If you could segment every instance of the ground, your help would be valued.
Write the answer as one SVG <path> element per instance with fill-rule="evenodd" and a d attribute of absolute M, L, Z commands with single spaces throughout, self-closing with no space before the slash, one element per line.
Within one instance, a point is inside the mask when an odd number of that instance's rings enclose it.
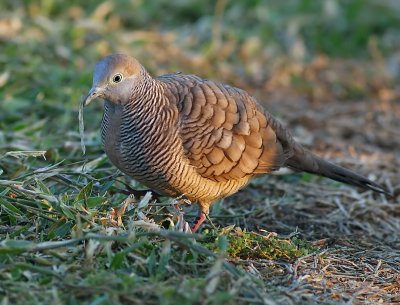
<path fill-rule="evenodd" d="M 0 281 L 0 304 L 328 304 L 400 304 L 400 85 L 400 5 L 395 1 L 320 1 L 292 0 L 284 3 L 272 2 L 186 1 L 173 0 L 157 2 L 135 1 L 78 2 L 32 1 L 3 1 L 0 5 Z M 144 188 L 116 170 L 104 155 L 99 138 L 99 127 L 102 109 L 101 102 L 96 102 L 84 112 L 86 155 L 82 154 L 78 126 L 78 104 L 91 85 L 91 75 L 94 63 L 110 52 L 124 52 L 135 56 L 155 75 L 179 70 L 228 83 L 250 91 L 267 110 L 288 126 L 297 140 L 315 153 L 367 176 L 393 193 L 392 198 L 307 174 L 284 171 L 255 179 L 244 190 L 214 205 L 210 218 L 197 235 L 179 232 L 183 214 L 188 221 L 195 217 L 195 208 L 171 198 L 152 199 L 149 194 L 133 198 L 126 195 L 127 185 L 135 189 Z M 120 213 L 124 201 L 126 212 Z"/>

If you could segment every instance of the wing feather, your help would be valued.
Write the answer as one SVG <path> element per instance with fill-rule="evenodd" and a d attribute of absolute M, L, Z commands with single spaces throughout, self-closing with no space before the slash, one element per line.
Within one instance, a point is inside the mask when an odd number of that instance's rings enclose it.
<path fill-rule="evenodd" d="M 240 179 L 246 176 L 270 172 L 277 169 L 283 165 L 287 157 L 287 153 L 282 144 L 278 139 L 275 131 L 273 118 L 263 110 L 256 100 L 244 91 L 233 87 L 202 79 L 192 75 L 176 74 L 171 74 L 157 78 L 163 82 L 168 89 L 167 96 L 175 96 L 170 99 L 176 101 L 178 110 L 180 112 L 179 129 L 185 154 L 191 163 L 202 176 L 217 181 L 225 181 L 233 179 Z"/>

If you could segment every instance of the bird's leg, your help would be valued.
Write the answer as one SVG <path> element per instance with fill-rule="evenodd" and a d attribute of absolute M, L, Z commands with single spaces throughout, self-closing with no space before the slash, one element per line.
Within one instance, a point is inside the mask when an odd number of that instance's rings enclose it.
<path fill-rule="evenodd" d="M 173 204 L 173 208 L 174 208 L 175 212 L 174 214 L 176 215 L 178 220 L 177 221 L 175 226 L 177 230 L 183 232 L 187 233 L 191 233 L 190 225 L 186 222 L 184 218 L 184 214 L 178 206 L 182 200 L 180 200 L 175 203 L 177 204 Z"/>
<path fill-rule="evenodd" d="M 196 232 L 202 224 L 206 219 L 208 214 L 209 214 L 209 209 L 208 205 L 200 205 L 200 210 L 199 208 L 198 214 L 191 227 L 191 229 L 192 233 Z"/>

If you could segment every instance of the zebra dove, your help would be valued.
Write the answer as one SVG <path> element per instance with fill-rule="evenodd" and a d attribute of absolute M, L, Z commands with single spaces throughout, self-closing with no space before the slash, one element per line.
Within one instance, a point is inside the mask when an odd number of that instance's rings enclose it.
<path fill-rule="evenodd" d="M 103 117 L 101 127 L 101 136 L 105 151 L 112 163 L 124 173 L 163 195 L 174 197 L 182 195 L 199 205 L 199 213 L 192 227 L 193 232 L 197 230 L 208 215 L 210 205 L 218 199 L 231 195 L 247 184 L 251 178 L 286 167 L 322 176 L 380 193 L 386 193 L 385 189 L 373 182 L 349 170 L 324 160 L 307 150 L 297 143 L 283 125 L 262 108 L 255 98 L 241 89 L 195 76 L 178 73 L 163 75 L 153 79 L 137 60 L 127 55 L 115 54 L 103 58 L 95 67 L 93 78 L 93 86 L 83 102 L 86 107 L 94 98 L 101 98 L 105 100 Z"/>

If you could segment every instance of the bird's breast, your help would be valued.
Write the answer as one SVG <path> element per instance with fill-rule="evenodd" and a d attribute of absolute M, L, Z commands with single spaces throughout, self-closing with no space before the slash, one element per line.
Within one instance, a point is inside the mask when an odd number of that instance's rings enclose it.
<path fill-rule="evenodd" d="M 104 113 L 102 123 L 102 142 L 106 153 L 112 163 L 122 171 L 132 176 L 139 174 L 144 171 L 144 166 L 141 161 L 145 155 L 145 153 L 148 149 L 147 145 L 149 134 L 144 128 L 140 128 L 141 124 L 136 120 L 134 115 L 126 114 L 126 110 L 124 110 L 122 106 L 106 101 L 104 107 Z"/>
<path fill-rule="evenodd" d="M 122 163 L 121 165 L 122 157 L 121 152 L 119 148 L 121 141 L 121 137 L 120 130 L 121 132 L 122 111 L 122 107 L 114 104 L 108 101 L 105 101 L 104 108 L 104 112 L 101 127 L 101 133 L 102 143 L 105 151 L 111 162 L 118 168 L 122 170 Z"/>
<path fill-rule="evenodd" d="M 104 109 L 104 113 L 102 123 L 102 140 L 105 151 L 111 162 L 119 169 L 136 180 L 156 190 L 161 193 L 172 196 L 180 195 L 175 186 L 176 179 L 183 171 L 182 164 L 179 157 L 182 153 L 181 145 L 178 145 L 177 134 L 176 130 L 158 122 L 159 117 L 148 113 L 143 117 L 140 110 L 134 111 L 125 109 L 121 106 L 106 102 Z"/>

